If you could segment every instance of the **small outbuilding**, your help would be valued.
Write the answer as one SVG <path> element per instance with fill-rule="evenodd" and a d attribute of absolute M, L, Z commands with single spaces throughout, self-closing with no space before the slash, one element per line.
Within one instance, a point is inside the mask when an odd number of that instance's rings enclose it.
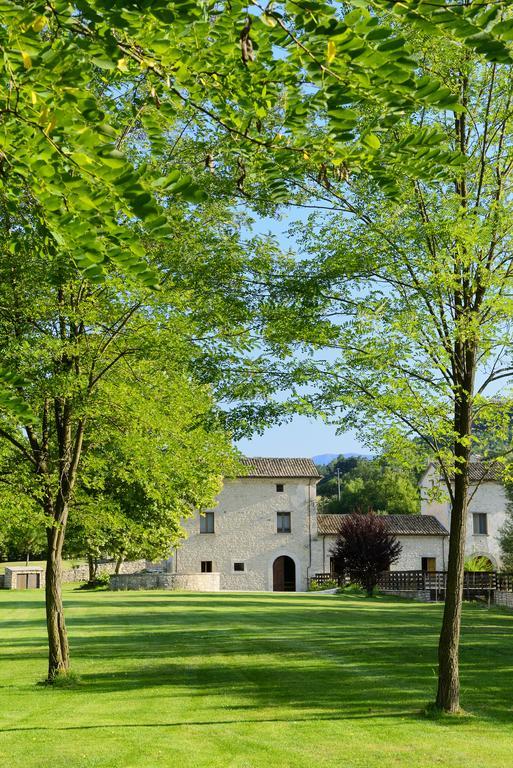
<path fill-rule="evenodd" d="M 413 570 L 434 571 L 446 569 L 449 533 L 436 517 L 430 515 L 397 514 L 383 516 L 389 532 L 395 536 L 402 546 L 402 550 L 398 561 L 391 566 L 391 571 Z M 321 541 L 322 551 L 321 556 L 324 572 L 332 572 L 334 568 L 334 562 L 330 552 L 338 536 L 341 515 L 333 514 L 317 514 L 317 521 L 318 537 Z"/>
<path fill-rule="evenodd" d="M 9 589 L 38 589 L 44 587 L 44 569 L 39 566 L 32 566 L 9 566 L 5 568 L 4 584 L 4 588 Z"/>

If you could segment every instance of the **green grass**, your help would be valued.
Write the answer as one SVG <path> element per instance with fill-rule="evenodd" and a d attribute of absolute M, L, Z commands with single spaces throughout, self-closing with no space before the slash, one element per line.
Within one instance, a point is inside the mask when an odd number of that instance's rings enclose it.
<path fill-rule="evenodd" d="M 54 689 L 34 684 L 45 675 L 46 655 L 42 592 L 0 592 L 1 655 L 0 672 L 0 766 L 7 768 L 378 768 L 510 768 L 513 764 L 513 613 L 465 605 L 462 656 L 462 704 L 471 714 L 456 718 L 428 719 L 420 713 L 433 696 L 436 682 L 436 643 L 442 607 L 382 598 L 370 600 L 357 595 L 187 594 L 159 592 L 81 593 L 68 588 L 66 597 L 74 670 L 81 680 L 76 687 Z"/>
<path fill-rule="evenodd" d="M 0 574 L 4 574 L 5 570 L 5 567 L 14 566 L 19 566 L 26 567 L 26 560 L 16 561 L 0 562 Z M 63 560 L 63 569 L 69 569 L 78 566 L 86 564 L 86 561 L 82 559 L 73 559 L 69 560 Z M 45 568 L 46 566 L 46 560 L 29 560 L 29 566 L 39 566 Z"/>

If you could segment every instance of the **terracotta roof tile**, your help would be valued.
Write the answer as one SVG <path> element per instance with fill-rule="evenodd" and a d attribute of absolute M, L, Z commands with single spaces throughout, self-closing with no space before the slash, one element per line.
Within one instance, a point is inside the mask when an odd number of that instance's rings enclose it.
<path fill-rule="evenodd" d="M 307 478 L 319 478 L 320 476 L 314 463 L 311 459 L 305 458 L 277 458 L 255 457 L 243 457 L 242 462 L 248 469 L 248 473 L 242 476 L 246 477 L 279 478 L 292 478 L 296 477 Z"/>
<path fill-rule="evenodd" d="M 444 526 L 434 516 L 428 515 L 406 515 L 384 515 L 383 518 L 387 524 L 389 531 L 395 535 L 403 535 L 448 536 L 448 532 Z M 343 515 L 335 514 L 317 514 L 318 533 L 321 535 L 337 535 L 339 527 L 340 521 Z"/>

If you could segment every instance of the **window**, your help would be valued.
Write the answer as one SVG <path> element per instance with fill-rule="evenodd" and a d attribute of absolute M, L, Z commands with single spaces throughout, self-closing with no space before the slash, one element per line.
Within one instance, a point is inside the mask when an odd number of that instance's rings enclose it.
<path fill-rule="evenodd" d="M 212 561 L 201 561 L 201 573 L 211 573 L 212 571 Z"/>
<path fill-rule="evenodd" d="M 291 533 L 291 512 L 277 512 L 277 533 Z"/>
<path fill-rule="evenodd" d="M 207 512 L 200 517 L 200 533 L 214 533 L 214 512 Z"/>
<path fill-rule="evenodd" d="M 244 572 L 245 570 L 245 563 L 242 561 L 237 561 L 233 563 L 233 571 L 236 572 Z"/>
<path fill-rule="evenodd" d="M 436 558 L 432 557 L 422 557 L 421 561 L 422 567 L 422 571 L 427 572 L 436 572 Z"/>
<path fill-rule="evenodd" d="M 284 492 L 284 484 L 278 483 L 280 484 L 276 484 L 276 492 Z"/>
<path fill-rule="evenodd" d="M 488 535 L 487 517 L 487 513 L 473 513 L 473 531 L 474 535 Z"/>

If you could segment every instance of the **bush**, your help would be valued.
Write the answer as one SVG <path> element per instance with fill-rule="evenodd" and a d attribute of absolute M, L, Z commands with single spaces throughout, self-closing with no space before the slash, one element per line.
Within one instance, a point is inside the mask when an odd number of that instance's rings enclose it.
<path fill-rule="evenodd" d="M 477 556 L 475 555 L 470 557 L 465 561 L 464 566 L 465 571 L 476 572 L 493 572 L 493 566 L 488 557 L 484 556 Z"/>
<path fill-rule="evenodd" d="M 366 590 L 367 594 L 371 597 L 378 581 L 380 573 L 389 569 L 391 564 L 397 561 L 400 555 L 402 547 L 393 534 L 389 533 L 385 517 L 370 512 L 365 514 L 342 515 L 339 527 L 339 536 L 331 553 L 335 559 L 338 573 L 347 574 L 352 582 L 358 584 Z"/>
<path fill-rule="evenodd" d="M 319 591 L 338 588 L 338 584 L 337 580 L 333 579 L 326 580 L 321 583 L 313 579 L 310 582 L 309 591 Z"/>
<path fill-rule="evenodd" d="M 88 590 L 94 590 L 107 589 L 110 584 L 110 574 L 106 572 L 100 572 L 94 579 L 83 584 L 78 588 Z"/>

